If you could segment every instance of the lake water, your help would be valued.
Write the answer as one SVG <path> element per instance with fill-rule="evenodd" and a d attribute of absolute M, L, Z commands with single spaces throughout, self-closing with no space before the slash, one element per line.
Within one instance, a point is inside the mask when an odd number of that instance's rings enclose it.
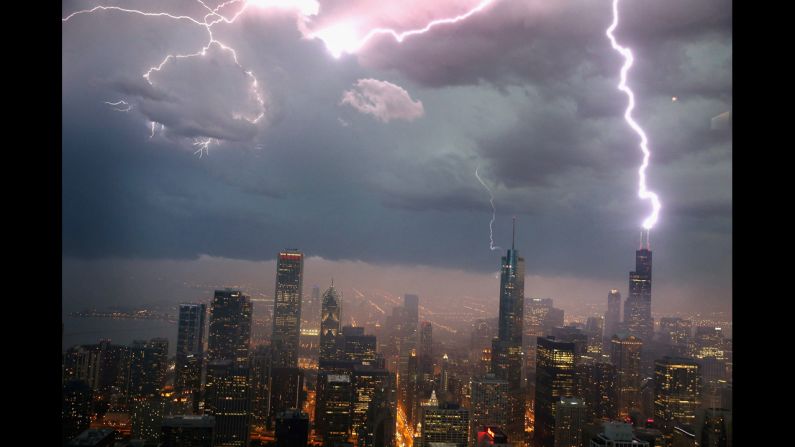
<path fill-rule="evenodd" d="M 146 340 L 157 337 L 169 339 L 169 355 L 175 355 L 176 349 L 177 324 L 160 320 L 125 320 L 105 318 L 83 318 L 63 316 L 64 327 L 62 341 L 62 347 L 64 351 L 72 346 L 80 344 L 95 344 L 101 339 L 110 339 L 113 344 L 130 345 L 133 340 Z"/>

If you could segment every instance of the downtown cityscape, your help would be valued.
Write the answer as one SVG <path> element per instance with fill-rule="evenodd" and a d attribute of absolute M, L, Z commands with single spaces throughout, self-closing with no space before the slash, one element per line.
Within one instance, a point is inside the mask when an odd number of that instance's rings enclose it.
<path fill-rule="evenodd" d="M 730 0 L 392 0 L 63 0 L 61 7 L 61 296 L 60 433 L 47 445 L 105 447 L 733 447 L 732 4 Z"/>
<path fill-rule="evenodd" d="M 81 439 L 131 439 L 126 445 L 161 446 L 439 446 L 535 446 L 542 447 L 619 446 L 727 446 L 731 435 L 732 361 L 731 339 L 718 327 L 676 317 L 652 318 L 652 250 L 643 246 L 635 252 L 635 269 L 629 273 L 625 300 L 618 288 L 606 292 L 603 314 L 565 325 L 564 310 L 554 307 L 554 299 L 525 297 L 525 260 L 513 245 L 500 260 L 498 318 L 479 318 L 452 328 L 421 318 L 420 296 L 389 297 L 393 306 L 389 313 L 368 298 L 346 299 L 333 281 L 321 292 L 319 285 L 304 293 L 304 254 L 296 249 L 279 252 L 268 336 L 253 338 L 255 304 L 245 290 L 217 289 L 209 302 L 179 303 L 176 329 L 176 355 L 169 356 L 169 338 L 154 338 L 120 346 L 108 340 L 70 347 L 64 354 L 64 439 L 78 446 Z M 436 338 L 444 330 L 454 336 Z M 357 313 L 361 323 L 345 313 Z M 370 306 L 365 313 L 356 306 Z"/>

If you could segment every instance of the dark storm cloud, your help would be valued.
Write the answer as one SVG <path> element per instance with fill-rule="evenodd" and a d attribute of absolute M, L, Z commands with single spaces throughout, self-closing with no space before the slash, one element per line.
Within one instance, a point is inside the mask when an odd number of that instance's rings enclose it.
<path fill-rule="evenodd" d="M 242 68 L 222 54 L 168 66 L 148 84 L 140 75 L 170 52 L 195 51 L 207 38 L 193 27 L 110 15 L 64 26 L 63 223 L 64 256 L 78 258 L 194 259 L 203 254 L 231 259 L 270 260 L 278 250 L 290 245 L 332 261 L 355 260 L 380 265 L 417 264 L 490 272 L 498 268 L 496 254 L 488 250 L 489 195 L 474 176 L 475 167 L 493 191 L 497 208 L 496 243 L 503 244 L 510 236 L 510 215 L 520 216 L 520 249 L 527 254 L 528 274 L 625 279 L 641 218 L 649 206 L 636 198 L 638 151 L 637 138 L 621 119 L 627 99 L 616 89 L 621 58 L 611 50 L 603 32 L 610 19 L 609 2 L 498 1 L 487 13 L 397 44 L 387 38 L 374 41 L 359 56 L 330 57 L 320 41 L 302 39 L 293 16 L 258 13 L 243 17 L 236 26 L 218 27 L 217 37 L 234 45 Z M 626 18 L 617 35 L 637 54 L 631 81 L 639 96 L 635 116 L 649 133 L 654 152 L 648 182 L 663 198 L 663 215 L 654 237 L 657 264 L 667 281 L 728 283 L 731 273 L 731 132 L 710 130 L 712 118 L 731 109 L 731 49 L 730 6 L 725 2 L 645 1 L 621 2 Z M 361 78 L 397 85 L 422 105 L 422 119 L 377 121 L 339 101 Z M 256 73 L 267 111 L 262 125 L 252 126 L 235 116 L 255 113 L 245 69 Z M 222 139 L 202 160 L 191 155 L 194 136 Z M 131 113 L 111 113 L 105 102 L 125 98 L 136 105 Z M 400 17 L 400 8 L 390 8 L 397 14 L 389 24 L 411 27 L 422 17 Z M 151 120 L 166 123 L 166 131 L 149 140 Z M 451 2 L 424 3 L 429 18 Z M 334 2 L 341 14 L 361 2 Z M 365 2 L 375 13 L 386 4 Z"/>

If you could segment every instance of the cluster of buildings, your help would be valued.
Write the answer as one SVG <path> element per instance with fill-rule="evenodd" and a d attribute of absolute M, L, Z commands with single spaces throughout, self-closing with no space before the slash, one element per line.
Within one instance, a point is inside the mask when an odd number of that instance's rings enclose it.
<path fill-rule="evenodd" d="M 93 445 L 158 447 L 307 446 L 473 447 L 478 446 L 587 447 L 596 446 L 726 447 L 731 445 L 731 345 L 718 328 L 693 327 L 689 321 L 663 317 L 656 332 L 651 313 L 652 253 L 648 246 L 636 251 L 636 266 L 629 276 L 629 295 L 623 305 L 618 290 L 609 291 L 605 317 L 592 317 L 583 325 L 564 325 L 563 310 L 555 308 L 552 299 L 525 299 L 523 259 L 513 245 L 501 259 L 498 319 L 478 321 L 461 344 L 466 348 L 442 353 L 433 339 L 433 323 L 419 320 L 419 296 L 407 294 L 373 335 L 363 327 L 343 326 L 343 295 L 333 284 L 321 294 L 317 287 L 306 301 L 303 295 L 304 254 L 290 249 L 278 254 L 270 343 L 252 346 L 252 300 L 240 290 L 216 290 L 211 303 L 180 304 L 176 352 L 173 364 L 169 360 L 167 339 L 140 340 L 127 347 L 108 342 L 73 347 L 64 354 L 63 445 Z M 316 327 L 306 328 L 307 313 L 317 314 Z"/>

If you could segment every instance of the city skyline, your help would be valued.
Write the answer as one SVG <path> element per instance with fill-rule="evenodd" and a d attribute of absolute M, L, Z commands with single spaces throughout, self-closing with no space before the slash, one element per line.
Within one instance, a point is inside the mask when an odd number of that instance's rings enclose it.
<path fill-rule="evenodd" d="M 592 447 L 630 444 L 642 447 L 733 446 L 733 14 L 730 0 L 606 1 L 411 0 L 382 2 L 321 0 L 130 0 L 120 6 L 88 0 L 64 0 L 61 9 L 61 431 L 58 444 L 103 447 L 435 447 Z"/>

